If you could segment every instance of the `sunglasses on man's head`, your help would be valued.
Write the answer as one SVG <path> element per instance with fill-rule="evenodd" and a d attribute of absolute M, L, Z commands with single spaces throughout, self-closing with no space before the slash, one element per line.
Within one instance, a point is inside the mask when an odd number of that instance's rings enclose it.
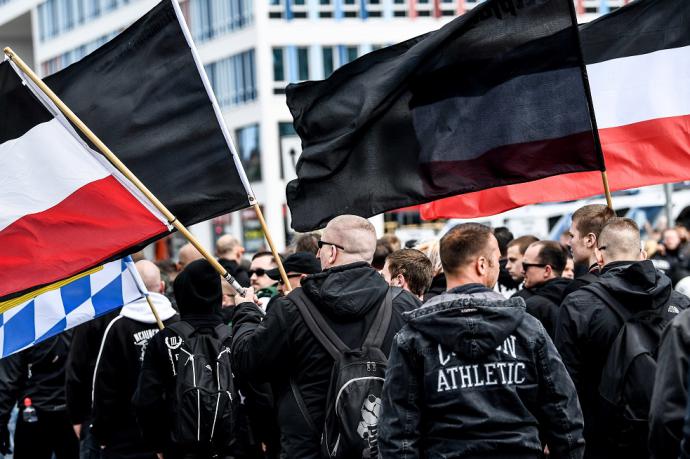
<path fill-rule="evenodd" d="M 266 270 L 262 268 L 258 268 L 254 270 L 250 270 L 249 273 L 250 277 L 255 274 L 256 274 L 257 277 L 261 277 L 265 275 L 266 275 L 267 270 Z"/>

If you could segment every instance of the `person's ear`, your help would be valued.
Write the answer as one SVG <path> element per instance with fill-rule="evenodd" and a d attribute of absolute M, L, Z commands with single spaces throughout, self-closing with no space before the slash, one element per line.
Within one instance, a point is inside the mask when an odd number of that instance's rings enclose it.
<path fill-rule="evenodd" d="M 597 236 L 593 233 L 588 233 L 585 237 L 584 241 L 587 248 L 596 248 L 597 240 Z"/>
<path fill-rule="evenodd" d="M 486 274 L 488 267 L 488 261 L 486 257 L 482 256 L 481 256 L 477 259 L 476 264 L 476 268 L 477 272 L 480 276 L 484 276 Z"/>
<path fill-rule="evenodd" d="M 544 269 L 544 279 L 546 279 L 550 278 L 553 273 L 553 270 L 551 266 L 550 265 L 546 265 Z"/>
<path fill-rule="evenodd" d="M 161 280 L 159 287 L 159 292 L 157 293 L 161 293 L 161 294 L 165 292 L 165 285 L 166 287 L 165 281 L 163 281 Z"/>

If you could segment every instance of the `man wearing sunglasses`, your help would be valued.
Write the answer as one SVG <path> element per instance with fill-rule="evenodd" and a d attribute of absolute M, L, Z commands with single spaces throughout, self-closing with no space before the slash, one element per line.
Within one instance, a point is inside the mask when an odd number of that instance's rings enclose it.
<path fill-rule="evenodd" d="M 560 243 L 553 241 L 539 241 L 529 245 L 523 257 L 522 266 L 525 289 L 529 290 L 532 295 L 525 299 L 527 312 L 539 319 L 550 336 L 554 338 L 556 322 L 561 301 L 565 290 L 572 280 L 564 278 L 562 274 L 567 262 L 567 251 Z"/>
<path fill-rule="evenodd" d="M 278 294 L 278 287 L 276 281 L 267 276 L 267 272 L 272 269 L 277 268 L 277 264 L 271 252 L 258 252 L 253 257 L 251 263 L 249 272 L 251 285 L 256 295 L 259 299 L 260 305 L 264 311 L 270 299 Z"/>
<path fill-rule="evenodd" d="M 233 368 L 235 374 L 256 382 L 271 382 L 274 389 L 275 401 L 281 433 L 281 447 L 286 457 L 304 459 L 321 459 L 321 432 L 316 426 L 324 426 L 327 395 L 334 360 L 307 326 L 293 298 L 300 290 L 324 318 L 327 324 L 350 349 L 360 347 L 386 297 L 389 287 L 385 280 L 371 265 L 376 245 L 376 235 L 373 225 L 366 219 L 351 215 L 342 215 L 331 220 L 324 230 L 317 255 L 323 272 L 301 278 L 301 288 L 274 300 L 263 320 L 255 304 L 247 301 L 253 291 L 249 288 L 245 297 L 236 296 L 237 309 L 233 326 Z M 401 291 L 392 301 L 392 314 L 380 349 L 388 356 L 395 333 L 403 326 L 402 312 L 416 308 L 417 301 L 409 292 Z M 302 399 L 304 410 L 299 407 L 298 395 Z"/>
<path fill-rule="evenodd" d="M 302 279 L 311 274 L 315 274 L 321 271 L 321 266 L 319 261 L 312 253 L 306 252 L 297 252 L 287 257 L 283 263 L 290 285 L 291 290 L 300 287 Z M 271 270 L 267 271 L 266 275 L 273 280 L 278 282 L 278 289 L 283 295 L 285 292 L 285 286 L 280 275 L 279 269 L 276 268 Z"/>

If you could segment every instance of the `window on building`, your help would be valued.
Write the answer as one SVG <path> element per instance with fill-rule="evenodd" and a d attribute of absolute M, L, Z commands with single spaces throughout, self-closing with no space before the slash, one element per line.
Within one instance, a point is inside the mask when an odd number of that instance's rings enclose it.
<path fill-rule="evenodd" d="M 261 171 L 260 132 L 258 124 L 253 124 L 235 130 L 235 134 L 238 153 L 246 174 L 249 181 L 260 181 L 262 176 Z"/>
<path fill-rule="evenodd" d="M 297 135 L 292 122 L 279 122 L 279 137 L 283 137 L 288 136 Z"/>
<path fill-rule="evenodd" d="M 308 48 L 304 47 L 298 47 L 297 50 L 298 77 L 299 80 L 309 80 L 309 67 L 308 52 Z"/>
<path fill-rule="evenodd" d="M 254 50 L 252 50 L 237 54 L 213 63 L 207 65 L 206 70 L 215 94 L 221 107 L 228 107 L 245 104 L 255 100 L 257 96 L 255 64 Z"/>
<path fill-rule="evenodd" d="M 201 42 L 233 31 L 245 27 L 253 22 L 253 2 L 248 0 L 189 0 L 190 6 L 189 10 L 190 28 L 195 41 Z"/>
<path fill-rule="evenodd" d="M 334 65 L 333 58 L 334 56 L 332 47 L 323 47 L 322 50 L 323 61 L 324 71 L 324 78 L 328 78 L 332 74 L 334 70 Z"/>
<path fill-rule="evenodd" d="M 346 50 L 347 57 L 347 61 L 348 63 L 354 61 L 358 56 L 358 47 L 356 46 L 348 46 Z"/>
<path fill-rule="evenodd" d="M 272 48 L 273 56 L 273 63 L 274 81 L 280 82 L 286 80 L 285 76 L 284 63 L 284 48 Z"/>

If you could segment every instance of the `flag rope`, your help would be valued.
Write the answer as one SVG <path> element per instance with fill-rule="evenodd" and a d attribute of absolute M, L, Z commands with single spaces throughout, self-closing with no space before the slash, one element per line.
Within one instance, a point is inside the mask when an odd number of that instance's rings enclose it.
<path fill-rule="evenodd" d="M 196 238 L 167 208 L 129 169 L 57 96 L 10 47 L 5 47 L 4 52 L 11 62 L 17 66 L 60 110 L 101 152 L 110 162 L 117 169 L 163 214 L 169 223 L 173 226 L 188 240 L 229 284 L 238 293 L 244 296 L 245 290 L 234 278 L 203 246 Z"/>

